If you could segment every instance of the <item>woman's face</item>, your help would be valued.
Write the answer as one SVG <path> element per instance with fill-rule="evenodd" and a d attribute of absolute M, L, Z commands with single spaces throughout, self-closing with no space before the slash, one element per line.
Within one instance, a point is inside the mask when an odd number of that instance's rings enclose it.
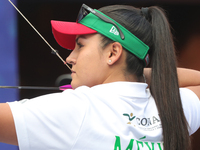
<path fill-rule="evenodd" d="M 106 79 L 107 75 L 107 58 L 108 52 L 105 51 L 107 50 L 102 50 L 101 45 L 101 36 L 98 34 L 91 34 L 87 35 L 78 35 L 76 38 L 76 43 L 75 48 L 67 58 L 66 60 L 67 62 L 68 63 L 72 65 L 72 75 L 71 73 L 72 80 L 71 84 L 74 89 L 82 85 L 85 85 L 91 87 L 95 85 L 103 83 Z"/>

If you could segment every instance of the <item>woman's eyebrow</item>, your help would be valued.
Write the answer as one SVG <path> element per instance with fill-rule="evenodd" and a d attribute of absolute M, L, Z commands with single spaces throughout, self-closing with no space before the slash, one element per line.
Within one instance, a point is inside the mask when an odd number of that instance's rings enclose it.
<path fill-rule="evenodd" d="M 86 36 L 85 35 L 81 35 L 76 38 L 76 43 L 78 43 L 78 40 L 81 38 L 86 39 Z"/>

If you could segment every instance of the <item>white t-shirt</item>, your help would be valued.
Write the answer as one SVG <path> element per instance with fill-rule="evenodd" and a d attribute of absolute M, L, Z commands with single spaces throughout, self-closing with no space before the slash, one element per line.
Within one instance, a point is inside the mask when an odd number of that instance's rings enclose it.
<path fill-rule="evenodd" d="M 16 128 L 18 141 L 20 150 L 123 150 L 127 149 L 134 150 L 149 150 L 154 148 L 154 150 L 163 150 L 162 133 L 161 123 L 155 103 L 149 92 L 145 83 L 117 82 L 94 86 L 91 88 L 84 86 L 80 87 L 75 90 L 66 90 L 60 93 L 50 94 L 31 99 L 31 100 L 26 99 L 18 102 L 13 102 L 9 103 L 12 111 Z M 181 88 L 180 91 L 182 101 L 185 115 L 190 126 L 189 134 L 193 134 L 200 126 L 200 103 L 198 97 L 193 92 L 188 89 Z"/>

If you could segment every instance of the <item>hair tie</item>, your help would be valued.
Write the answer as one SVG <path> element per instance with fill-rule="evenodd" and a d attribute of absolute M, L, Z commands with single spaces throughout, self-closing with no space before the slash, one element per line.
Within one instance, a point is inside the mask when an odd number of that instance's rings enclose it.
<path fill-rule="evenodd" d="M 141 10 L 142 15 L 148 20 L 149 18 L 149 12 L 148 14 L 149 8 L 147 7 L 142 7 Z"/>
<path fill-rule="evenodd" d="M 150 62 L 150 58 L 149 54 L 147 54 L 144 61 L 145 61 L 145 67 L 147 67 L 148 66 Z"/>

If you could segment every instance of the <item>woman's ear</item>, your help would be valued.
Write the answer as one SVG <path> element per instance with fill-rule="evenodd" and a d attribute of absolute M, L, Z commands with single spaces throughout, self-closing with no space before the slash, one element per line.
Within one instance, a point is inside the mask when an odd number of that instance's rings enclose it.
<path fill-rule="evenodd" d="M 123 49 L 122 45 L 118 42 L 115 42 L 111 44 L 109 50 L 109 55 L 107 59 L 109 59 L 107 61 L 109 65 L 111 65 L 118 61 L 122 55 L 123 51 Z"/>

